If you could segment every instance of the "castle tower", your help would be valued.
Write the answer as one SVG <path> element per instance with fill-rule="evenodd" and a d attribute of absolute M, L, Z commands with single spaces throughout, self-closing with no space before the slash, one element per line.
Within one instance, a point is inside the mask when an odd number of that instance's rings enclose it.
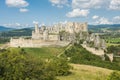
<path fill-rule="evenodd" d="M 88 23 L 86 21 L 83 25 L 83 31 L 87 32 L 88 30 Z"/>
<path fill-rule="evenodd" d="M 49 30 L 45 30 L 43 33 L 43 39 L 44 41 L 48 40 L 48 34 L 49 36 L 48 31 Z"/>
<path fill-rule="evenodd" d="M 39 33 L 39 28 L 38 24 L 35 24 L 35 33 Z"/>
<path fill-rule="evenodd" d="M 94 44 L 96 48 L 100 48 L 100 39 L 99 35 L 96 35 L 94 42 Z"/>
<path fill-rule="evenodd" d="M 32 31 L 32 39 L 39 39 L 39 35 L 40 33 L 39 29 L 38 24 L 35 24 L 35 29 L 36 30 Z"/>

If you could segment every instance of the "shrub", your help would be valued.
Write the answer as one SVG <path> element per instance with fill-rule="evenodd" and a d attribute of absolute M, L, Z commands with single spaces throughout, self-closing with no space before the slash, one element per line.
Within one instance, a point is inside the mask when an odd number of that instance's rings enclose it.
<path fill-rule="evenodd" d="M 114 62 L 111 63 L 107 57 L 108 56 L 105 56 L 107 60 L 105 61 L 102 60 L 100 56 L 95 55 L 88 51 L 79 44 L 75 44 L 75 45 L 70 48 L 71 49 L 66 50 L 64 54 L 61 56 L 65 56 L 67 59 L 69 57 L 70 58 L 70 62 L 73 63 L 80 64 L 84 64 L 96 66 L 110 69 L 115 70 L 120 70 L 119 66 L 120 68 L 120 66 L 119 62 L 120 64 L 120 62 L 117 61 L 117 63 L 114 59 Z"/>
<path fill-rule="evenodd" d="M 54 58 L 50 63 L 54 69 L 56 76 L 66 76 L 70 74 L 70 71 L 69 71 L 71 68 L 70 64 L 69 66 L 67 61 L 68 60 L 66 60 L 62 58 Z"/>
<path fill-rule="evenodd" d="M 54 70 L 51 70 L 49 66 L 46 65 L 48 65 L 45 61 L 35 58 L 31 56 L 26 53 L 27 54 L 24 54 L 24 50 L 21 50 L 20 48 L 18 49 L 10 49 L 0 53 L 0 80 L 56 80 L 55 75 L 53 71 Z"/>
<path fill-rule="evenodd" d="M 113 72 L 109 75 L 107 80 L 120 80 L 120 72 L 116 71 Z"/>

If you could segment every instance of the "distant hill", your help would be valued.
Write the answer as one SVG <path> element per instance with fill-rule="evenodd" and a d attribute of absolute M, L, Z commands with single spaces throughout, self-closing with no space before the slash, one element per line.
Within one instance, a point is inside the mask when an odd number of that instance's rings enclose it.
<path fill-rule="evenodd" d="M 11 29 L 10 31 L 10 28 L 7 32 L 7 30 L 3 32 L 0 33 L 0 36 L 3 37 L 3 36 L 6 37 L 14 37 L 27 36 L 31 36 L 32 32 L 32 29 L 30 28 L 25 28 L 21 29 Z"/>
<path fill-rule="evenodd" d="M 9 28 L 2 26 L 0 26 L 0 31 L 9 31 L 15 29 L 13 28 Z"/>
<path fill-rule="evenodd" d="M 120 32 L 120 24 L 104 24 L 102 25 L 88 25 L 88 27 L 89 31 L 96 32 Z"/>

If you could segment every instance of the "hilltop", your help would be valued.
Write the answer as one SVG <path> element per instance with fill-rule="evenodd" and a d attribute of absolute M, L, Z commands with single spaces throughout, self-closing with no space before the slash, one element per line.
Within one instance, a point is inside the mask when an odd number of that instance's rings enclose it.
<path fill-rule="evenodd" d="M 8 28 L 4 26 L 0 26 L 0 31 L 9 31 L 14 29 L 12 28 Z"/>

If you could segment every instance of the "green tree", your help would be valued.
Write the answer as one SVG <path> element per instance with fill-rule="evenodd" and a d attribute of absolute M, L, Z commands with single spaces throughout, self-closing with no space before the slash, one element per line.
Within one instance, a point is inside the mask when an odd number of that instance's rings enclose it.
<path fill-rule="evenodd" d="M 69 66 L 67 61 L 68 60 L 66 60 L 62 58 L 56 58 L 52 60 L 50 64 L 51 64 L 54 69 L 56 77 L 57 76 L 65 76 L 70 74 L 70 71 L 69 71 L 71 68 L 70 64 Z"/>
<path fill-rule="evenodd" d="M 22 50 L 19 48 L 16 49 L 11 49 L 1 52 L 0 53 L 0 80 L 53 80 L 57 79 L 55 77 L 54 71 L 50 69 L 50 68 L 46 62 L 40 59 L 35 58 L 31 56 L 26 53 L 25 55 L 24 50 Z"/>

